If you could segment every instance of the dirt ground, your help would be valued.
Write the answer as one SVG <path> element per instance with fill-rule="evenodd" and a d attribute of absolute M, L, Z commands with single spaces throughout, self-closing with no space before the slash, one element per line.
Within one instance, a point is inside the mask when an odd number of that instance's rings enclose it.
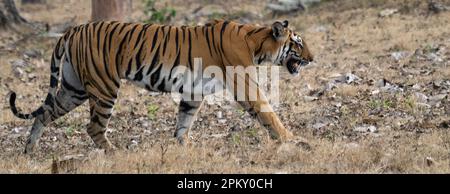
<path fill-rule="evenodd" d="M 301 33 L 315 56 L 315 63 L 302 70 L 300 77 L 283 79 L 280 84 L 281 98 L 276 110 L 285 126 L 307 142 L 282 144 L 268 139 L 268 132 L 233 103 L 210 103 L 203 107 L 190 135 L 190 144 L 185 147 L 179 146 L 172 137 L 175 127 L 177 105 L 168 94 L 157 94 L 126 84 L 122 89 L 107 134 L 118 149 L 113 155 L 106 155 L 97 150 L 85 130 L 89 117 L 88 105 L 84 105 L 46 128 L 35 154 L 28 156 L 22 154 L 32 121 L 19 120 L 10 113 L 7 94 L 12 90 L 18 93 L 18 107 L 27 112 L 34 110 L 43 102 L 49 85 L 48 81 L 50 56 L 57 39 L 46 31 L 30 37 L 13 34 L 2 34 L 0 41 L 0 95 L 2 99 L 0 106 L 0 173 L 50 173 L 56 168 L 61 173 L 450 173 L 450 10 L 434 11 L 427 1 L 357 0 L 328 1 L 309 7 L 308 11 L 296 14 L 274 16 L 265 7 L 266 1 L 209 1 L 195 16 L 191 16 L 206 1 L 196 0 L 168 0 L 157 4 L 158 7 L 171 6 L 177 10 L 177 15 L 172 24 L 200 24 L 216 13 L 225 13 L 230 19 L 267 25 L 276 20 L 289 19 L 292 26 Z M 80 23 L 88 21 L 90 12 L 90 0 L 48 0 L 47 5 L 33 6 L 17 5 L 22 15 L 30 21 L 48 25 L 51 30 L 69 21 Z M 143 21 L 142 4 L 135 0 L 132 21 Z M 450 1 L 437 1 L 446 6 L 450 7 Z"/>

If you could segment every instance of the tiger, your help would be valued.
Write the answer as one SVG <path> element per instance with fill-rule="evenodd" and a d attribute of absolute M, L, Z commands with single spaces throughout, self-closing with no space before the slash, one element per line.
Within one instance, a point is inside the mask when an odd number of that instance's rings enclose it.
<path fill-rule="evenodd" d="M 20 113 L 16 106 L 16 93 L 12 91 L 9 99 L 11 112 L 20 119 L 35 119 L 27 138 L 24 153 L 28 154 L 33 152 L 46 126 L 88 101 L 90 110 L 90 122 L 87 126 L 87 132 L 97 148 L 104 150 L 115 150 L 106 133 L 122 81 L 126 80 L 151 92 L 171 92 L 190 95 L 190 91 L 180 88 L 176 91 L 171 90 L 175 82 L 183 79 L 183 74 L 176 75 L 171 71 L 176 67 L 181 66 L 195 71 L 193 64 L 196 57 L 202 59 L 203 67 L 214 66 L 224 71 L 226 67 L 241 65 L 245 67 L 261 65 L 266 62 L 285 67 L 294 76 L 298 76 L 300 69 L 314 60 L 313 56 L 300 34 L 290 29 L 288 21 L 276 21 L 272 25 L 262 26 L 254 24 L 243 24 L 238 22 L 225 20 L 215 20 L 204 25 L 190 26 L 178 26 L 144 23 L 127 23 L 116 21 L 102 21 L 86 23 L 67 30 L 58 40 L 52 54 L 50 68 L 50 85 L 47 97 L 41 106 L 29 114 Z M 270 105 L 262 90 L 257 87 L 257 100 L 249 100 L 248 93 L 244 92 L 246 99 L 237 102 L 269 132 L 269 136 L 275 140 L 287 140 L 293 137 L 293 133 L 285 127 Z M 174 137 L 181 144 L 185 144 L 186 138 L 203 103 L 205 98 L 194 100 L 181 98 L 179 105 Z M 246 78 L 244 82 L 235 80 L 231 85 L 235 85 L 235 94 L 238 86 L 248 87 L 249 82 Z M 270 111 L 262 111 L 262 106 L 268 106 Z"/>

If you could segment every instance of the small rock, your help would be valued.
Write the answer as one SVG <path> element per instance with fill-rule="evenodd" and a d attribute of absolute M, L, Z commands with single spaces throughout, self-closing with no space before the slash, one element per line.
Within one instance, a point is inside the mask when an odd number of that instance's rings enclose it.
<path fill-rule="evenodd" d="M 221 111 L 217 111 L 219 112 L 216 112 L 216 118 L 218 119 L 222 119 L 223 117 L 223 113 Z"/>
<path fill-rule="evenodd" d="M 410 52 L 405 51 L 401 51 L 399 52 L 395 52 L 391 53 L 391 57 L 395 59 L 397 61 L 399 61 L 409 56 L 410 54 Z"/>
<path fill-rule="evenodd" d="M 316 123 L 312 126 L 312 127 L 317 130 L 327 126 L 328 124 L 320 122 Z"/>
<path fill-rule="evenodd" d="M 376 127 L 371 125 L 372 126 L 360 126 L 355 128 L 354 131 L 359 132 L 367 132 L 374 133 L 378 130 L 377 129 Z"/>
<path fill-rule="evenodd" d="M 380 17 L 387 17 L 392 15 L 398 12 L 398 9 L 384 9 L 386 10 L 382 10 L 379 14 Z"/>
<path fill-rule="evenodd" d="M 422 87 L 421 88 L 420 84 L 416 84 L 412 86 L 412 89 L 416 90 L 420 90 Z"/>
<path fill-rule="evenodd" d="M 220 119 L 219 118 L 218 123 L 223 124 L 224 124 L 228 121 L 225 119 Z"/>
<path fill-rule="evenodd" d="M 380 90 L 375 90 L 371 92 L 371 95 L 376 95 L 380 93 Z"/>
<path fill-rule="evenodd" d="M 399 87 L 399 86 L 389 82 L 385 79 L 380 79 L 382 80 L 377 81 L 375 85 L 378 87 L 380 87 L 381 90 L 391 92 L 402 92 L 404 91 L 403 88 Z"/>
<path fill-rule="evenodd" d="M 13 132 L 17 134 L 23 133 L 27 131 L 27 128 L 23 127 L 16 127 L 12 129 L 12 133 Z"/>
<path fill-rule="evenodd" d="M 447 96 L 447 94 L 438 94 L 440 95 L 433 96 L 428 99 L 430 102 L 439 102 L 446 98 Z"/>
<path fill-rule="evenodd" d="M 415 95 L 416 101 L 420 103 L 426 103 L 428 102 L 428 98 L 425 94 L 418 92 L 416 92 Z"/>
<path fill-rule="evenodd" d="M 434 62 L 443 62 L 444 60 L 435 53 L 430 53 L 427 55 L 427 59 Z"/>
<path fill-rule="evenodd" d="M 426 160 L 425 158 L 427 166 L 430 167 L 436 163 L 434 159 L 431 157 L 426 157 Z"/>
<path fill-rule="evenodd" d="M 347 73 L 345 76 L 346 83 L 349 84 L 353 83 L 354 82 L 358 82 L 362 79 L 357 76 L 351 73 Z"/>
<path fill-rule="evenodd" d="M 381 87 L 379 88 L 386 86 L 387 80 L 385 79 L 381 79 L 379 80 L 375 83 L 376 88 L 377 87 Z"/>
<path fill-rule="evenodd" d="M 318 97 L 306 96 L 304 96 L 304 100 L 307 102 L 310 102 L 315 101 L 319 99 Z"/>
<path fill-rule="evenodd" d="M 214 138 L 223 138 L 229 135 L 227 134 L 229 133 L 223 133 L 219 134 L 212 134 L 211 137 Z"/>
<path fill-rule="evenodd" d="M 436 1 L 429 1 L 428 4 L 428 8 L 429 12 L 436 13 L 434 14 L 439 13 L 445 11 L 446 11 L 450 10 L 450 7 L 443 5 L 440 3 Z"/>
<path fill-rule="evenodd" d="M 41 54 L 39 51 L 32 49 L 34 50 L 28 50 L 24 52 L 24 56 L 28 58 L 36 58 L 42 55 Z"/>

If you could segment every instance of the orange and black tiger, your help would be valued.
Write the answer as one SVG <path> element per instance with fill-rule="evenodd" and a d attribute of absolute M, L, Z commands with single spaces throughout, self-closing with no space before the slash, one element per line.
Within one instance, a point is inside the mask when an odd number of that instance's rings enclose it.
<path fill-rule="evenodd" d="M 313 58 L 305 41 L 295 32 L 288 28 L 288 22 L 275 22 L 272 26 L 264 27 L 248 24 L 241 24 L 234 22 L 217 20 L 203 26 L 189 27 L 185 26 L 179 27 L 164 25 L 114 22 L 96 22 L 78 26 L 69 30 L 59 39 L 51 59 L 50 89 L 43 105 L 30 114 L 23 114 L 18 111 L 15 104 L 16 94 L 12 93 L 10 97 L 10 104 L 12 112 L 18 117 L 24 119 L 31 119 L 35 118 L 30 135 L 26 143 L 25 153 L 32 152 L 42 133 L 45 126 L 68 113 L 88 100 L 90 107 L 90 123 L 87 128 L 88 133 L 96 145 L 104 149 L 109 150 L 113 148 L 106 136 L 105 132 L 114 107 L 122 80 L 128 80 L 151 91 L 181 93 L 185 96 L 190 96 L 191 91 L 186 89 L 182 86 L 173 91 L 174 85 L 181 83 L 186 84 L 185 74 L 175 73 L 174 68 L 181 67 L 195 71 L 194 59 L 198 58 L 202 60 L 203 68 L 210 66 L 215 66 L 224 71 L 228 66 L 253 66 L 266 62 L 286 66 L 291 74 L 297 75 L 301 66 L 307 65 Z M 293 135 L 285 128 L 271 108 L 263 93 L 257 88 L 257 100 L 249 100 L 247 91 L 245 99 L 238 103 L 252 115 L 257 118 L 264 127 L 268 128 L 274 138 L 287 139 Z M 175 136 L 182 143 L 193 122 L 198 111 L 202 104 L 203 99 L 194 100 L 182 97 L 179 107 Z M 247 79 L 243 83 L 236 80 L 231 84 L 239 88 L 246 87 L 249 83 Z M 261 106 L 267 106 L 271 109 L 265 112 L 261 110 Z M 196 80 L 191 80 L 195 86 Z"/>

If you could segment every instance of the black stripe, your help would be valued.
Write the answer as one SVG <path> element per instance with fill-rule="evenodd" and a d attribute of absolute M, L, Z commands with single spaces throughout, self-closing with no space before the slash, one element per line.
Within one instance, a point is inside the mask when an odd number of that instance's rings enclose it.
<path fill-rule="evenodd" d="M 52 57 L 51 62 L 51 73 L 55 73 L 59 72 L 59 68 L 56 64 L 55 57 Z M 56 56 L 54 53 L 53 56 Z"/>
<path fill-rule="evenodd" d="M 179 32 L 178 28 L 176 28 L 176 32 L 175 41 L 176 50 L 178 53 L 179 47 Z"/>
<path fill-rule="evenodd" d="M 96 114 L 104 118 L 105 119 L 109 119 L 112 115 L 110 113 L 106 114 L 101 113 L 97 111 L 95 111 Z"/>
<path fill-rule="evenodd" d="M 198 38 L 198 34 L 197 30 L 198 26 L 197 25 L 194 29 L 197 40 Z"/>
<path fill-rule="evenodd" d="M 213 25 L 211 28 L 211 32 L 212 44 L 214 48 L 216 54 L 219 54 L 218 50 L 215 44 L 216 40 L 215 42 L 215 28 Z"/>
<path fill-rule="evenodd" d="M 105 128 L 106 126 L 101 122 L 100 121 L 98 116 L 96 115 L 92 118 L 91 122 L 92 120 L 92 123 L 95 123 L 99 125 L 100 127 Z M 95 137 L 100 133 L 96 132 L 98 133 L 91 135 L 94 137 Z"/>
<path fill-rule="evenodd" d="M 212 56 L 212 52 L 209 38 L 209 28 L 208 27 L 204 27 L 205 31 L 205 36 L 206 40 L 209 50 L 210 56 Z"/>
<path fill-rule="evenodd" d="M 55 99 L 56 105 L 60 108 L 66 113 L 70 112 L 70 110 L 67 110 L 61 103 L 61 101 L 60 103 L 58 99 Z"/>
<path fill-rule="evenodd" d="M 188 58 L 189 68 L 191 69 L 193 68 L 192 59 L 192 44 L 191 33 L 189 29 L 188 30 Z"/>
<path fill-rule="evenodd" d="M 193 106 L 182 100 L 181 102 L 180 100 L 179 111 L 185 112 L 183 113 L 186 113 L 191 110 L 196 108 L 198 107 Z"/>
<path fill-rule="evenodd" d="M 118 74 L 120 72 L 119 68 L 121 63 L 120 62 L 119 56 L 123 57 L 121 58 L 122 60 L 124 55 L 122 53 L 123 45 L 124 45 L 126 41 L 128 36 L 130 35 L 130 31 L 128 31 L 123 38 L 120 43 L 118 47 L 116 48 L 118 48 L 115 56 L 115 60 L 116 70 Z M 110 76 L 109 73 L 108 76 Z"/>
<path fill-rule="evenodd" d="M 140 70 L 135 74 L 134 81 L 142 81 L 143 77 L 143 69 L 145 68 L 140 68 Z"/>
<path fill-rule="evenodd" d="M 225 21 L 222 26 L 220 37 L 221 50 L 223 54 L 224 53 L 223 44 L 223 36 L 226 28 L 229 23 L 228 21 Z"/>
<path fill-rule="evenodd" d="M 103 21 L 97 30 L 97 49 L 100 50 L 100 46 L 101 38 L 100 40 L 101 34 L 101 30 L 104 24 L 104 23 Z"/>
<path fill-rule="evenodd" d="M 114 103 L 109 102 L 111 104 L 106 103 L 108 102 L 104 102 L 102 100 L 98 100 L 98 102 L 97 102 L 99 106 L 100 106 L 107 109 L 112 109 L 113 107 L 112 103 L 113 104 Z"/>
<path fill-rule="evenodd" d="M 172 77 L 173 70 L 180 64 L 180 51 L 179 53 L 178 51 L 177 56 L 175 60 L 173 65 L 172 66 L 169 76 L 169 78 Z"/>
<path fill-rule="evenodd" d="M 46 110 L 42 107 L 40 107 L 40 108 L 31 114 L 33 115 L 31 116 L 36 117 L 44 113 L 45 111 Z"/>
<path fill-rule="evenodd" d="M 50 87 L 53 88 L 57 87 L 58 83 L 58 79 L 52 75 L 51 74 L 50 83 Z"/>
<path fill-rule="evenodd" d="M 170 26 L 168 31 L 168 35 L 167 33 L 164 40 L 163 48 L 163 52 L 162 56 L 165 56 L 167 45 L 167 44 L 170 40 L 170 38 L 172 26 Z"/>
<path fill-rule="evenodd" d="M 71 85 L 63 78 L 62 84 L 64 88 L 65 88 L 70 91 L 75 93 L 76 94 L 81 96 L 86 94 L 86 92 L 82 90 L 77 89 Z"/>
<path fill-rule="evenodd" d="M 112 37 L 116 31 L 118 26 L 120 25 L 118 24 L 116 25 L 112 28 L 111 32 L 107 33 L 107 30 L 105 30 L 105 34 L 106 32 L 109 36 L 109 43 L 108 41 L 109 45 L 109 50 L 111 50 L 112 38 Z M 105 35 L 105 43 L 107 38 Z M 108 25 L 108 29 L 110 26 L 111 25 Z"/>
<path fill-rule="evenodd" d="M 109 43 L 110 43 L 109 46 L 109 51 L 111 51 L 111 46 L 112 46 L 111 42 L 112 44 L 112 39 L 114 34 L 113 34 L 115 30 L 120 24 L 119 22 L 114 28 L 110 36 Z M 125 23 L 124 25 L 122 25 L 117 35 L 119 36 L 125 28 L 126 27 Z"/>
<path fill-rule="evenodd" d="M 238 28 L 237 34 L 239 34 L 241 29 L 244 25 L 239 25 Z"/>
<path fill-rule="evenodd" d="M 185 35 L 186 37 L 185 28 L 187 27 L 184 26 L 182 27 L 181 27 L 183 35 L 183 44 L 185 41 L 185 37 L 186 39 Z"/>
<path fill-rule="evenodd" d="M 263 46 L 266 41 L 268 37 L 265 37 L 262 41 L 255 53 L 255 56 L 259 55 L 262 50 Z"/>
<path fill-rule="evenodd" d="M 145 42 L 146 38 L 145 37 L 144 41 L 141 41 L 140 48 L 139 46 L 138 51 L 135 57 L 136 63 L 136 69 L 140 69 L 142 64 L 142 60 L 140 59 L 143 57 L 141 57 L 143 49 L 142 48 Z M 143 34 L 145 34 L 148 28 L 144 29 L 146 30 L 141 30 L 145 32 Z M 141 36 L 142 34 L 140 34 L 138 39 L 141 39 Z"/>
<path fill-rule="evenodd" d="M 158 38 L 159 31 L 160 27 L 157 27 L 155 34 L 154 33 L 152 41 L 152 45 L 151 49 L 154 49 L 156 42 Z"/>
<path fill-rule="evenodd" d="M 159 45 L 154 55 L 149 69 L 147 70 L 146 75 L 149 75 L 154 68 L 155 66 L 159 61 L 159 50 L 160 48 Z"/>
<path fill-rule="evenodd" d="M 262 27 L 258 29 L 253 33 L 256 34 L 265 29 L 265 27 Z"/>
<path fill-rule="evenodd" d="M 150 76 L 150 81 L 151 79 L 150 83 L 153 88 L 155 88 L 156 84 L 159 79 L 161 70 L 163 65 L 161 63 L 160 65 L 156 71 Z"/>
<path fill-rule="evenodd" d="M 44 103 L 49 106 L 52 107 L 53 107 L 54 104 L 53 99 L 54 99 L 53 95 L 49 93 L 46 98 L 46 99 Z"/>
<path fill-rule="evenodd" d="M 248 36 L 255 32 L 257 30 L 255 29 L 254 29 L 250 31 L 245 35 Z"/>

